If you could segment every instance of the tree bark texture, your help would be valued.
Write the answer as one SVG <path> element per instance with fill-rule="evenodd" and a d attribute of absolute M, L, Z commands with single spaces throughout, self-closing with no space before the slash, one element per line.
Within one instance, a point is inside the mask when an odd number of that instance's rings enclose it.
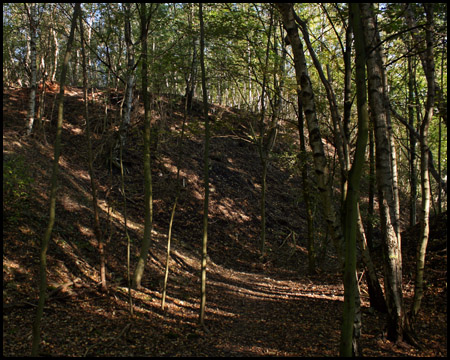
<path fill-rule="evenodd" d="M 302 43 L 300 39 L 294 13 L 293 4 L 287 3 L 275 3 L 282 16 L 283 24 L 287 32 L 294 56 L 294 66 L 295 66 L 298 91 L 301 95 L 301 100 L 308 128 L 310 144 L 313 152 L 315 171 L 317 178 L 317 185 L 321 195 L 324 214 L 327 224 L 330 229 L 339 260 L 342 261 L 342 255 L 343 235 L 340 220 L 336 215 L 332 201 L 331 187 L 328 182 L 329 176 L 327 164 L 318 121 L 317 119 L 312 85 L 309 77 Z"/>
<path fill-rule="evenodd" d="M 402 292 L 402 272 L 401 241 L 398 220 L 397 204 L 398 198 L 394 192 L 395 167 L 393 163 L 391 137 L 391 129 L 388 123 L 387 113 L 390 109 L 386 107 L 383 79 L 382 47 L 380 43 L 379 35 L 376 25 L 375 16 L 371 4 L 361 4 L 360 8 L 366 46 L 366 62 L 367 68 L 369 101 L 375 132 L 376 158 L 376 174 L 384 255 L 385 263 L 385 286 L 386 302 L 388 313 L 388 338 L 395 341 L 403 339 L 404 323 L 404 310 Z"/>

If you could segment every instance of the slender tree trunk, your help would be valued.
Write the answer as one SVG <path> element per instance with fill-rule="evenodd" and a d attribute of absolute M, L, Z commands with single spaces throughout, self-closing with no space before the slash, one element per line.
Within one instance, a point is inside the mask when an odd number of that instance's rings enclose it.
<path fill-rule="evenodd" d="M 410 156 L 409 160 L 410 172 L 410 183 L 411 187 L 410 204 L 410 227 L 414 226 L 416 223 L 416 213 L 417 191 L 417 178 L 415 161 L 416 155 L 416 139 L 414 135 L 410 129 L 409 134 L 410 152 L 409 150 Z M 408 115 L 409 125 L 414 129 L 414 83 L 415 73 L 411 57 L 408 57 Z"/>
<path fill-rule="evenodd" d="M 265 66 L 263 70 L 263 77 L 261 97 L 261 107 L 260 130 L 260 134 L 258 146 L 262 168 L 261 181 L 261 198 L 260 207 L 261 221 L 260 254 L 261 260 L 265 255 L 266 229 L 266 211 L 265 204 L 267 184 L 266 178 L 267 176 L 267 167 L 270 153 L 269 144 L 264 144 L 265 124 L 265 115 L 266 111 L 265 100 L 266 93 L 267 71 L 270 47 L 270 40 L 273 22 L 272 9 L 271 11 L 269 30 L 267 41 L 265 60 Z"/>
<path fill-rule="evenodd" d="M 60 89 L 58 103 L 58 116 L 55 142 L 54 149 L 54 157 L 52 171 L 50 194 L 50 203 L 49 222 L 41 243 L 40 260 L 40 266 L 39 299 L 33 326 L 32 356 L 37 356 L 40 343 L 40 326 L 44 308 L 46 297 L 47 279 L 46 275 L 47 267 L 47 260 L 46 255 L 55 219 L 55 215 L 57 188 L 58 165 L 61 146 L 61 137 L 63 118 L 64 96 L 64 88 L 66 77 L 69 59 L 70 58 L 77 18 L 81 12 L 81 4 L 76 2 L 74 10 L 69 38 L 68 37 L 67 47 L 60 79 Z"/>
<path fill-rule="evenodd" d="M 204 170 L 204 190 L 203 223 L 202 253 L 201 256 L 201 298 L 199 322 L 202 327 L 205 328 L 204 320 L 205 318 L 206 294 L 206 277 L 207 255 L 208 223 L 209 193 L 209 153 L 210 131 L 210 126 L 209 122 L 208 109 L 206 81 L 206 74 L 204 56 L 205 47 L 204 40 L 204 28 L 202 4 L 200 2 L 199 7 L 200 33 L 200 62 L 202 74 L 202 88 L 204 112 L 205 126 Z"/>
<path fill-rule="evenodd" d="M 368 202 L 367 227 L 367 242 L 368 248 L 371 252 L 374 249 L 373 244 L 373 226 L 375 218 L 374 217 L 374 208 L 375 186 L 375 153 L 374 134 L 373 121 L 370 121 L 369 126 L 369 179 Z"/>
<path fill-rule="evenodd" d="M 137 289 L 141 287 L 141 282 L 145 267 L 146 260 L 150 246 L 151 240 L 153 210 L 152 205 L 152 188 L 151 165 L 151 154 L 150 150 L 151 132 L 151 115 L 149 103 L 148 82 L 148 42 L 147 40 L 149 24 L 149 18 L 147 12 L 147 5 L 142 2 L 140 9 L 142 53 L 142 87 L 144 107 L 144 197 L 145 209 L 144 234 L 139 255 L 138 260 L 133 277 L 133 288 Z"/>
<path fill-rule="evenodd" d="M 308 181 L 308 168 L 307 159 L 306 142 L 304 134 L 304 125 L 303 112 L 300 93 L 298 91 L 297 101 L 298 99 L 298 125 L 300 144 L 300 151 L 299 155 L 300 163 L 300 168 L 302 180 L 302 192 L 306 211 L 307 229 L 307 239 L 308 261 L 308 270 L 310 274 L 316 273 L 316 256 L 314 242 L 314 233 L 313 216 L 310 193 L 310 185 Z"/>
<path fill-rule="evenodd" d="M 101 287 L 103 291 L 107 291 L 106 274 L 106 264 L 104 250 L 104 245 L 103 236 L 100 224 L 97 197 L 97 192 L 94 175 L 93 162 L 92 143 L 91 136 L 90 121 L 88 107 L 88 84 L 87 71 L 86 56 L 84 44 L 84 34 L 82 17 L 80 15 L 79 21 L 81 44 L 82 63 L 83 83 L 83 97 L 85 110 L 86 126 L 86 131 L 88 147 L 88 163 L 92 193 L 92 198 L 94 217 L 94 231 L 98 244 L 100 260 Z"/>
<path fill-rule="evenodd" d="M 36 56 L 37 51 L 36 48 L 36 3 L 30 3 L 29 9 L 25 2 L 25 6 L 28 13 L 30 26 L 30 59 L 31 63 L 30 64 L 31 73 L 30 94 L 29 105 L 27 127 L 27 135 L 30 135 L 32 131 L 35 118 L 36 102 L 37 73 Z"/>
<path fill-rule="evenodd" d="M 176 194 L 169 224 L 168 236 L 167 245 L 166 262 L 162 295 L 161 308 L 165 311 L 165 302 L 167 290 L 168 277 L 169 271 L 169 265 L 171 249 L 171 242 L 173 221 L 177 204 L 179 198 L 180 190 L 180 174 L 181 158 L 183 151 L 183 142 L 185 130 L 185 126 L 188 114 L 188 99 L 186 95 L 185 100 L 183 119 L 181 134 L 178 145 L 177 167 L 176 186 Z M 187 92 L 188 87 L 186 87 Z"/>
<path fill-rule="evenodd" d="M 368 136 L 368 110 L 366 94 L 365 73 L 365 58 L 364 41 L 359 8 L 358 4 L 350 4 L 351 22 L 352 20 L 355 38 L 356 68 L 357 104 L 358 118 L 358 132 L 357 141 L 353 164 L 349 172 L 348 181 L 348 189 L 345 201 L 344 225 L 345 255 L 344 288 L 344 303 L 343 320 L 340 347 L 340 356 L 347 356 L 358 355 L 359 351 L 355 343 L 354 331 L 355 309 L 355 298 L 357 290 L 356 263 L 356 241 L 358 218 L 359 213 L 358 208 L 359 188 L 361 176 L 365 159 L 365 152 Z"/>
<path fill-rule="evenodd" d="M 366 271 L 366 280 L 368 287 L 369 296 L 370 300 L 370 306 L 381 312 L 387 313 L 386 304 L 381 286 L 373 263 L 371 259 L 370 253 L 370 249 L 365 234 L 358 203 L 358 223 L 359 233 L 358 233 L 361 255 Z"/>
<path fill-rule="evenodd" d="M 127 131 L 129 126 L 131 122 L 131 114 L 133 99 L 134 75 L 134 70 L 135 66 L 133 45 L 131 31 L 131 3 L 123 3 L 124 8 L 125 30 L 124 28 L 126 46 L 127 58 L 127 76 L 126 91 L 125 95 L 124 104 L 125 110 L 123 114 L 123 119 L 121 129 L 121 137 L 122 147 L 125 148 L 126 144 Z"/>
<path fill-rule="evenodd" d="M 300 27 L 306 44 L 314 64 L 314 65 L 325 88 L 330 108 L 330 111 L 333 125 L 334 135 L 339 162 L 341 167 L 343 198 L 345 198 L 345 196 L 347 185 L 347 176 L 349 169 L 349 164 L 350 162 L 348 145 L 341 117 L 338 108 L 335 94 L 329 80 L 325 76 L 318 58 L 317 57 L 309 39 L 309 35 L 306 23 L 298 17 L 296 15 L 296 20 Z"/>
<path fill-rule="evenodd" d="M 427 98 L 425 115 L 420 127 L 421 149 L 421 180 L 422 201 L 420 219 L 420 237 L 417 249 L 417 261 L 414 300 L 412 307 L 413 320 L 418 314 L 423 296 L 423 281 L 425 262 L 426 250 L 429 234 L 430 192 L 430 181 L 428 169 L 428 129 L 432 119 L 435 100 L 435 70 L 433 44 L 433 25 L 434 19 L 433 4 L 424 4 L 427 18 L 426 33 L 426 42 L 427 46 L 426 53 L 426 67 L 424 67 L 427 83 Z"/>
<path fill-rule="evenodd" d="M 59 51 L 59 46 L 56 32 L 53 27 L 51 27 L 51 31 L 53 38 L 53 42 L 54 50 L 53 54 L 54 58 L 53 61 L 52 70 L 50 78 L 50 80 L 53 84 L 56 80 L 56 75 L 58 63 Z"/>

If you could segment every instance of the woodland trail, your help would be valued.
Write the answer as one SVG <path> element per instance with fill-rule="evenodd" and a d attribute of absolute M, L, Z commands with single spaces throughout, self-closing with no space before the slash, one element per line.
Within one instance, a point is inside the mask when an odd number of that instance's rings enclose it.
<path fill-rule="evenodd" d="M 92 230 L 89 188 L 79 91 L 72 87 L 66 103 L 67 114 L 63 134 L 63 149 L 60 175 L 61 193 L 57 206 L 58 216 L 48 254 L 49 283 L 52 287 L 73 281 L 73 286 L 53 295 L 46 304 L 42 326 L 42 356 L 334 356 L 338 354 L 343 293 L 342 278 L 336 271 L 331 246 L 320 251 L 318 275 L 307 275 L 307 254 L 301 234 L 305 226 L 302 204 L 298 202 L 299 180 L 286 171 L 283 164 L 274 160 L 268 175 L 270 191 L 267 195 L 269 255 L 262 264 L 257 249 L 259 229 L 259 163 L 254 145 L 229 134 L 227 125 L 244 132 L 242 119 L 246 116 L 231 108 L 213 126 L 217 137 L 212 142 L 210 225 L 209 229 L 206 319 L 207 332 L 198 327 L 200 283 L 199 279 L 202 195 L 202 144 L 197 127 L 198 113 L 188 125 L 189 134 L 184 145 L 186 156 L 181 163 L 187 186 L 181 194 L 175 217 L 166 312 L 161 311 L 161 283 L 165 261 L 168 222 L 174 197 L 176 146 L 176 135 L 168 131 L 160 147 L 160 156 L 154 161 L 155 221 L 153 242 L 141 291 L 134 291 L 134 317 L 130 317 L 126 284 L 126 239 L 123 229 L 122 196 L 119 190 L 120 179 L 117 174 L 109 175 L 100 149 L 105 149 L 112 137 L 96 135 L 95 142 L 98 157 L 97 170 L 100 203 L 115 205 L 111 218 L 106 208 L 102 208 L 101 220 L 110 237 L 106 245 L 109 293 L 101 293 L 98 288 L 98 254 Z M 3 204 L 3 356 L 23 356 L 29 354 L 31 346 L 31 330 L 37 296 L 38 258 L 40 239 L 47 220 L 47 195 L 52 155 L 51 147 L 52 139 L 51 125 L 47 124 L 47 142 L 40 136 L 24 138 L 22 109 L 26 107 L 26 91 L 10 89 L 4 95 L 4 162 L 16 161 L 16 169 L 23 179 L 32 178 L 25 199 Z M 362 330 L 361 344 L 364 356 L 446 356 L 447 321 L 446 316 L 446 256 L 430 253 L 427 265 L 433 270 L 420 317 L 420 333 L 429 347 L 424 352 L 398 347 L 383 339 L 384 315 L 369 309 L 366 283 L 362 280 Z M 129 136 L 127 188 L 129 233 L 133 239 L 132 250 L 135 254 L 143 233 L 142 198 L 141 134 L 137 123 Z M 414 228 L 406 237 L 404 277 L 406 301 L 411 299 L 411 268 L 414 263 L 414 241 L 407 240 L 419 232 Z M 440 231 L 433 238 L 446 239 L 446 218 L 432 228 Z M 171 123 L 180 125 L 182 119 L 177 111 L 172 114 Z M 102 118 L 103 108 L 94 108 L 92 112 Z M 317 238 L 324 237 L 317 228 Z"/>
<path fill-rule="evenodd" d="M 334 351 L 332 343 L 337 344 L 339 337 L 339 330 L 340 297 L 333 294 L 320 293 L 318 287 L 289 280 L 276 280 L 264 274 L 238 273 L 216 281 L 217 272 L 211 281 L 211 287 L 215 288 L 210 302 L 227 311 L 233 315 L 224 317 L 214 326 L 229 335 L 224 337 L 234 341 L 221 345 L 224 349 L 228 348 L 235 353 L 246 356 L 268 355 L 273 356 L 302 356 L 325 353 Z M 328 324 L 327 329 L 322 326 Z M 313 336 L 316 342 L 311 341 Z"/>

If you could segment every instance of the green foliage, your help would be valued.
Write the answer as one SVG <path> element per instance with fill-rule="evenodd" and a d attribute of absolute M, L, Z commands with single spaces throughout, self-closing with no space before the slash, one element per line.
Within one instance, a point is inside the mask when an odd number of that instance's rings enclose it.
<path fill-rule="evenodd" d="M 23 157 L 18 156 L 16 157 L 9 157 L 3 160 L 3 203 L 4 219 L 7 218 L 11 223 L 15 224 L 19 223 L 23 213 L 28 209 L 28 200 L 30 197 L 30 186 L 34 181 L 30 174 Z"/>

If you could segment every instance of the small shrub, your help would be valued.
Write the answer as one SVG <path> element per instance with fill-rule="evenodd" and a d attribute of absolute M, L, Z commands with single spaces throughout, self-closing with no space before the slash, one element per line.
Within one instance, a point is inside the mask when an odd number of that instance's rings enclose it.
<path fill-rule="evenodd" d="M 4 211 L 13 222 L 17 222 L 23 210 L 27 208 L 27 201 L 30 196 L 30 186 L 35 180 L 30 176 L 28 168 L 23 157 L 19 156 L 13 157 L 3 157 L 3 207 Z"/>

